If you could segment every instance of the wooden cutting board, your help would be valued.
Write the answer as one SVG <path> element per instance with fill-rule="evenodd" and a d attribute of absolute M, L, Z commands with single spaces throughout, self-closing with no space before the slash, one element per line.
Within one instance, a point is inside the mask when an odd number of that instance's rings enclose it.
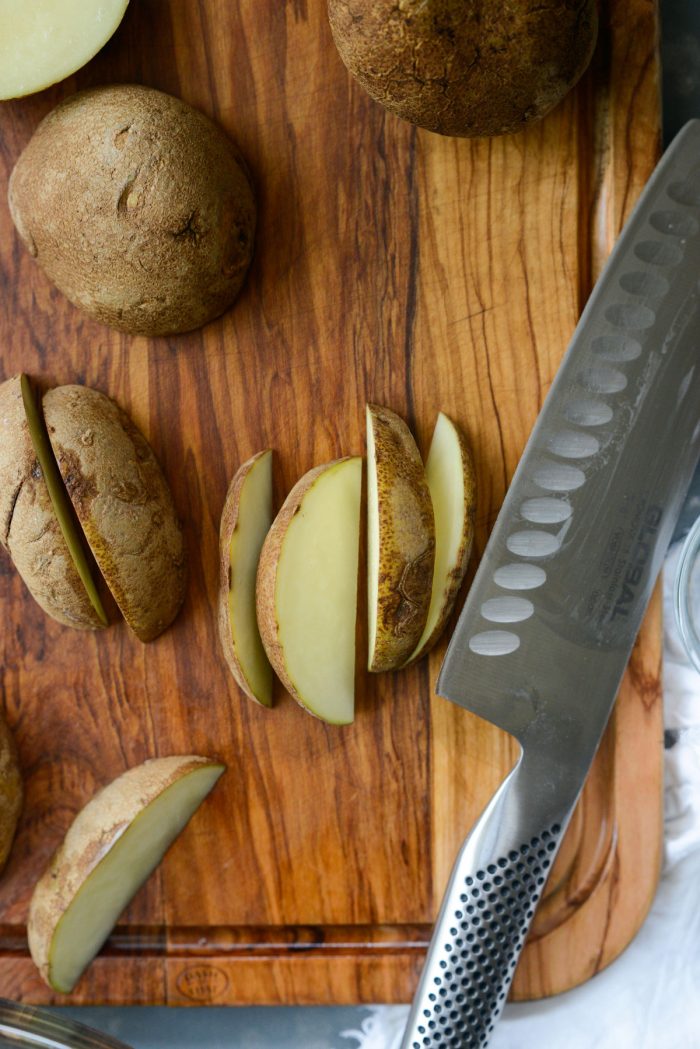
<path fill-rule="evenodd" d="M 590 73 L 555 113 L 523 135 L 483 142 L 441 139 L 386 116 L 348 77 L 332 45 L 323 0 L 231 4 L 223 0 L 134 0 L 116 37 L 78 76 L 33 98 L 0 104 L 0 199 L 15 160 L 42 116 L 76 88 L 111 82 L 145 82 L 183 97 L 215 118 L 237 139 L 254 171 L 261 206 L 256 258 L 240 302 L 223 319 L 194 334 L 167 340 L 131 339 L 91 322 L 54 290 L 19 243 L 4 204 L 0 204 L 0 378 L 24 370 L 48 383 L 85 382 L 113 395 L 148 435 L 165 469 L 186 528 L 191 574 L 187 603 L 173 629 L 145 648 L 120 625 L 97 637 L 72 632 L 45 618 L 5 558 L 0 559 L 1 697 L 17 736 L 27 787 L 26 807 L 12 859 L 0 883 L 0 995 L 30 1002 L 64 1001 L 43 987 L 27 954 L 24 923 L 33 884 L 77 811 L 100 785 L 147 757 L 192 751 L 223 757 L 230 770 L 137 898 L 70 1000 L 77 1003 L 327 1003 L 408 1001 L 415 987 L 441 894 L 459 843 L 516 757 L 509 738 L 432 694 L 444 646 L 416 668 L 394 675 L 360 677 L 356 724 L 340 730 L 316 722 L 282 694 L 273 713 L 246 702 L 228 675 L 216 639 L 217 530 L 226 487 L 238 464 L 263 446 L 276 448 L 278 496 L 315 463 L 362 450 L 364 401 L 388 404 L 410 421 L 425 452 L 438 409 L 449 412 L 467 428 L 478 468 L 477 562 L 534 420 L 598 271 L 660 151 L 656 5 L 648 0 L 614 0 L 603 12 L 600 43 Z M 641 925 L 657 881 L 661 835 L 660 612 L 657 595 L 641 633 L 617 708 L 515 978 L 513 994 L 519 999 L 552 993 L 586 979 L 615 957 Z"/>

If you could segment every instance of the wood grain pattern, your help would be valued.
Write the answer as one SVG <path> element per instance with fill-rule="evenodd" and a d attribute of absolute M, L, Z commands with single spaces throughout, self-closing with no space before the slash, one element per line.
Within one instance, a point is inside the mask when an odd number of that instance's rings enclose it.
<path fill-rule="evenodd" d="M 109 82 L 143 82 L 180 95 L 218 120 L 240 145 L 256 177 L 261 221 L 254 264 L 238 306 L 205 330 L 175 339 L 130 339 L 86 319 L 49 285 L 17 240 L 6 208 L 0 204 L 0 378 L 22 369 L 51 382 L 87 382 L 114 396 L 147 434 L 169 478 L 186 530 L 191 573 L 186 606 L 172 629 L 154 644 L 143 648 L 122 626 L 88 639 L 45 619 L 4 557 L 0 561 L 0 688 L 27 779 L 27 801 L 15 852 L 0 885 L 0 994 L 32 1002 L 64 1001 L 43 987 L 27 955 L 24 925 L 32 886 L 76 811 L 101 784 L 149 756 L 196 751 L 225 759 L 229 772 L 126 912 L 105 951 L 70 997 L 74 1003 L 255 1003 L 407 1001 L 415 985 L 445 879 L 460 840 L 514 759 L 511 741 L 497 730 L 431 695 L 444 645 L 421 664 L 399 674 L 362 677 L 354 727 L 326 728 L 282 695 L 273 713 L 245 701 L 228 674 L 216 639 L 217 527 L 229 479 L 239 464 L 263 446 L 277 449 L 279 499 L 310 466 L 361 451 L 365 400 L 388 405 L 410 421 L 425 452 L 438 408 L 451 413 L 470 435 L 480 476 L 476 552 L 481 552 L 524 444 L 601 262 L 659 154 L 655 4 L 647 0 L 610 0 L 594 65 L 578 89 L 546 120 L 523 135 L 481 143 L 441 139 L 389 118 L 348 78 L 331 42 L 323 0 L 231 5 L 221 0 L 138 0 L 111 43 L 80 74 L 40 95 L 0 106 L 0 199 L 15 160 L 40 118 L 75 88 Z M 513 987 L 517 998 L 553 992 L 587 977 L 618 953 L 642 921 L 656 884 L 660 844 L 661 726 L 658 599 L 644 625 L 617 710 Z"/>

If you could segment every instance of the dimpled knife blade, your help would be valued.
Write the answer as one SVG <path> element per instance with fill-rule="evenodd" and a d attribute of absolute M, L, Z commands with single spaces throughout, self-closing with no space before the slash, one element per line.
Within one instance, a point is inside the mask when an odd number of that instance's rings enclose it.
<path fill-rule="evenodd" d="M 436 691 L 511 733 L 522 746 L 519 762 L 499 789 L 462 847 L 448 886 L 404 1037 L 403 1049 L 450 1046 L 468 1049 L 486 1046 L 505 1001 L 512 976 L 547 875 L 605 727 L 637 633 L 700 454 L 700 121 L 692 121 L 679 133 L 657 167 L 625 227 L 588 302 L 518 466 L 445 657 Z"/>

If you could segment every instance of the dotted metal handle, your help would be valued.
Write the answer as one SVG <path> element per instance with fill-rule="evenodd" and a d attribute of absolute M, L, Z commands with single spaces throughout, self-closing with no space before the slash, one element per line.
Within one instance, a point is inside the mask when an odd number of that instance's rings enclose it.
<path fill-rule="evenodd" d="M 556 824 L 481 869 L 473 870 L 464 850 L 455 868 L 436 928 L 420 986 L 402 1043 L 403 1049 L 425 1049 L 429 1047 L 452 1047 L 456 1049 L 482 1049 L 487 1043 L 503 1007 L 516 965 L 561 837 L 561 826 Z"/>
<path fill-rule="evenodd" d="M 546 827 L 538 830 L 531 801 L 546 778 L 536 760 L 520 763 L 503 783 L 461 849 L 448 886 L 403 1039 L 402 1049 L 484 1049 L 504 1005 L 516 966 L 575 799 L 570 798 L 555 811 L 543 812 Z"/>

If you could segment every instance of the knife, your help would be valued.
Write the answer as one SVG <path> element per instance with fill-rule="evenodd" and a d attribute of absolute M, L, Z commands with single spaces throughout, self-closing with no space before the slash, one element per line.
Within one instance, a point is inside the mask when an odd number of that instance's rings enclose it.
<path fill-rule="evenodd" d="M 593 290 L 517 468 L 443 662 L 436 692 L 511 733 L 522 747 L 518 762 L 491 800 L 461 848 L 447 888 L 402 1043 L 402 1049 L 485 1047 L 501 1011 L 540 895 L 602 735 L 700 453 L 700 120 L 683 127 L 654 171 Z"/>

